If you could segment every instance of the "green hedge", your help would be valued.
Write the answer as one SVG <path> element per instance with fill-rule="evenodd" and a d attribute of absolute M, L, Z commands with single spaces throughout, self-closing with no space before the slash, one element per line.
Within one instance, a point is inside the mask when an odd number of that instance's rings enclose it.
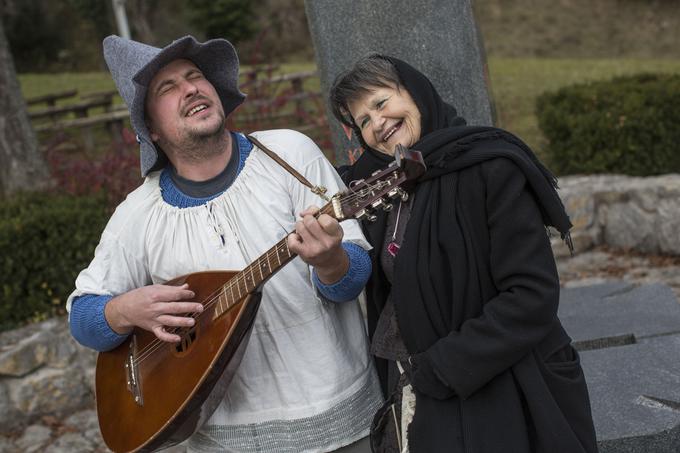
<path fill-rule="evenodd" d="M 570 86 L 553 93 L 546 93 L 537 98 L 536 111 L 539 125 L 548 141 L 546 154 L 550 167 L 558 174 L 591 173 L 619 173 L 641 176 L 680 172 L 680 75 L 641 74 L 604 81 Z"/>
<path fill-rule="evenodd" d="M 0 289 L 0 332 L 28 322 L 40 320 L 56 314 L 64 313 L 66 299 L 73 289 L 76 276 L 90 261 L 110 213 L 103 195 L 76 197 L 41 193 L 20 195 L 0 202 Z"/>

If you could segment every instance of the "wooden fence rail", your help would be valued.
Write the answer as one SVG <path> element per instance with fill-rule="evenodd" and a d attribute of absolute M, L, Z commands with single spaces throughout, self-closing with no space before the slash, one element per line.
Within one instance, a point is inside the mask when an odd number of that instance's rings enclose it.
<path fill-rule="evenodd" d="M 229 119 L 229 127 L 247 132 L 259 129 L 285 127 L 307 132 L 318 142 L 322 136 L 329 143 L 329 134 L 325 120 L 325 114 L 319 91 L 305 91 L 303 82 L 318 75 L 315 71 L 309 71 L 271 76 L 278 66 L 270 65 L 246 71 L 240 75 L 243 79 L 239 87 L 248 94 L 247 100 Z M 101 132 L 98 136 L 95 131 L 104 127 L 113 143 L 121 143 L 122 130 L 129 122 L 129 112 L 123 104 L 113 104 L 118 92 L 112 90 L 86 94 L 80 97 L 80 102 L 69 105 L 56 105 L 57 100 L 66 99 L 76 95 L 78 90 L 71 90 L 26 100 L 32 105 L 46 103 L 48 107 L 29 111 L 29 115 L 34 123 L 34 128 L 41 138 L 46 134 L 78 130 L 85 150 L 95 149 L 95 137 L 101 138 Z"/>
<path fill-rule="evenodd" d="M 56 93 L 39 96 L 26 99 L 26 104 L 30 106 L 35 105 L 46 103 L 49 106 L 55 106 L 57 101 L 60 100 L 69 98 L 77 96 L 78 91 L 74 89 L 72 90 L 68 90 Z"/>

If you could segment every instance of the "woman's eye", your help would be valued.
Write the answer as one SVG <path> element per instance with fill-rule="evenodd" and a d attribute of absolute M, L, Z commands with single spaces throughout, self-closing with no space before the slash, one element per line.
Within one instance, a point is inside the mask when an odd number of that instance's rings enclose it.
<path fill-rule="evenodd" d="M 363 128 L 368 124 L 368 120 L 369 119 L 365 118 L 360 122 L 360 127 Z"/>
<path fill-rule="evenodd" d="M 378 109 L 382 108 L 386 102 L 386 100 L 382 100 L 380 101 L 376 104 L 376 105 Z"/>

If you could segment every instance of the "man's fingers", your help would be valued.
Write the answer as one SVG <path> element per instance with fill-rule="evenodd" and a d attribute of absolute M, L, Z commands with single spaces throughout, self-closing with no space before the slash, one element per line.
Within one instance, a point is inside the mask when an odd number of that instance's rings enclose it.
<path fill-rule="evenodd" d="M 195 293 L 193 291 L 179 287 L 163 285 L 153 285 L 155 286 L 143 288 L 145 296 L 144 297 L 153 302 L 157 303 L 190 300 L 195 297 Z"/>
<path fill-rule="evenodd" d="M 178 343 L 181 339 L 179 335 L 168 333 L 163 325 L 158 325 L 152 328 L 152 332 L 156 335 L 156 337 L 162 341 L 173 343 Z"/>
<path fill-rule="evenodd" d="M 316 206 L 309 206 L 299 214 L 300 217 L 304 217 L 308 215 L 314 216 L 319 212 L 320 208 Z"/>
<path fill-rule="evenodd" d="M 302 240 L 298 233 L 292 233 L 288 236 L 287 243 L 288 247 L 291 252 L 298 254 L 302 247 Z"/>
<path fill-rule="evenodd" d="M 337 236 L 342 236 L 342 229 L 337 220 L 327 214 L 323 214 L 317 218 L 312 216 L 306 216 L 296 224 L 296 232 L 298 232 L 298 228 L 306 233 L 310 237 L 321 239 L 326 235 Z"/>
<path fill-rule="evenodd" d="M 335 236 L 339 235 L 342 237 L 344 232 L 343 232 L 342 228 L 337 220 L 327 214 L 323 214 L 317 219 L 318 223 L 324 231 L 331 236 Z"/>
<path fill-rule="evenodd" d="M 192 299 L 195 297 L 195 293 L 193 291 L 189 290 L 180 290 L 175 293 L 175 299 L 173 299 L 177 301 L 188 300 Z"/>
<path fill-rule="evenodd" d="M 195 323 L 195 319 L 190 316 L 182 316 L 161 315 L 156 320 L 164 326 L 179 327 L 192 327 Z"/>
<path fill-rule="evenodd" d="M 309 246 L 316 250 L 321 251 L 337 246 L 341 241 L 343 236 L 343 232 L 337 221 L 328 215 L 323 215 L 318 218 L 306 217 L 303 221 L 306 234 L 302 236 L 303 242 L 307 241 Z"/>
<path fill-rule="evenodd" d="M 310 236 L 317 238 L 321 237 L 324 233 L 323 229 L 316 217 L 310 216 L 305 216 L 302 221 L 304 225 Z"/>
<path fill-rule="evenodd" d="M 303 243 L 312 240 L 314 236 L 313 235 L 308 228 L 306 223 L 304 219 L 296 222 L 295 229 L 295 233 L 291 234 L 291 237 L 293 234 L 297 235 L 298 240 Z"/>
<path fill-rule="evenodd" d="M 156 307 L 158 313 L 165 314 L 199 313 L 202 312 L 204 308 L 202 304 L 198 303 L 188 302 L 167 302 L 165 303 L 158 303 Z"/>
<path fill-rule="evenodd" d="M 186 283 L 180 286 L 159 285 L 159 289 L 164 296 L 166 301 L 174 301 L 189 300 L 195 297 L 195 293 L 189 289 L 188 283 L 187 285 Z"/>

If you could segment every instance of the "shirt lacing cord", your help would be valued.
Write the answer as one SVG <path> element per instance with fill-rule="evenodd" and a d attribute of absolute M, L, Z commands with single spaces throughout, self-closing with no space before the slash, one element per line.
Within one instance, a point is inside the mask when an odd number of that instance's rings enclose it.
<path fill-rule="evenodd" d="M 208 215 L 207 220 L 209 226 L 213 229 L 220 240 L 223 247 L 226 244 L 224 236 L 224 231 L 222 227 L 216 218 L 213 212 L 213 208 L 214 204 L 209 202 L 205 206 L 208 211 Z"/>

